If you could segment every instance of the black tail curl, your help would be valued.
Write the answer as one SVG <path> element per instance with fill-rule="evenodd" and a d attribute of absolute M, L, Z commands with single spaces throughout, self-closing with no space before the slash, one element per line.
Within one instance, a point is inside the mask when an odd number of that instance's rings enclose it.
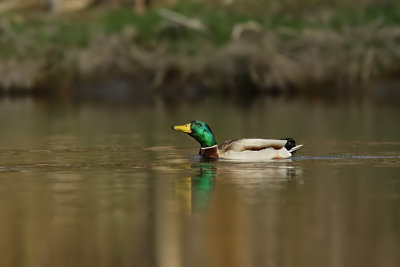
<path fill-rule="evenodd" d="M 295 140 L 292 138 L 284 138 L 281 140 L 287 140 L 287 144 L 286 142 L 285 147 L 288 151 L 290 150 L 294 147 L 296 146 Z M 293 154 L 296 152 L 294 151 L 291 153 Z"/>

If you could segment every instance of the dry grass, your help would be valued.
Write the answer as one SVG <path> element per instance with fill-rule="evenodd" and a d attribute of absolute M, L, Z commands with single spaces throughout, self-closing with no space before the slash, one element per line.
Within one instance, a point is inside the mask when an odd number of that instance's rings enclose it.
<path fill-rule="evenodd" d="M 39 60 L 19 60 L 11 59 L 0 61 L 0 86 L 5 89 L 17 88 L 29 90 L 57 78 L 71 76 L 76 80 L 104 79 L 115 76 L 122 76 L 134 82 L 139 80 L 156 89 L 171 84 L 181 85 L 195 82 L 211 87 L 234 89 L 250 87 L 262 92 L 275 91 L 285 92 L 289 90 L 309 90 L 324 85 L 351 85 L 389 78 L 400 73 L 400 26 L 378 27 L 365 26 L 347 30 L 341 33 L 316 30 L 304 30 L 291 35 L 278 33 L 260 33 L 259 39 L 233 41 L 221 48 L 194 55 L 181 54 L 181 55 L 172 54 L 162 47 L 155 49 L 146 49 L 121 35 L 104 36 L 94 40 L 85 48 L 69 50 L 59 58 L 49 53 Z"/>
<path fill-rule="evenodd" d="M 352 85 L 371 82 L 394 77 L 400 70 L 400 26 L 385 27 L 365 26 L 346 30 L 341 33 L 324 30 L 307 30 L 291 34 L 290 39 L 278 33 L 270 33 L 261 37 L 258 42 L 250 41 L 233 42 L 219 52 L 222 58 L 217 59 L 218 65 L 210 61 L 210 66 L 218 66 L 214 69 L 215 73 L 222 72 L 228 81 L 228 86 L 242 86 L 243 84 L 232 84 L 235 79 L 231 77 L 248 76 L 247 82 L 260 91 L 278 90 L 284 92 L 290 90 L 313 90 L 317 87 L 328 85 L 332 87 L 339 85 Z"/>

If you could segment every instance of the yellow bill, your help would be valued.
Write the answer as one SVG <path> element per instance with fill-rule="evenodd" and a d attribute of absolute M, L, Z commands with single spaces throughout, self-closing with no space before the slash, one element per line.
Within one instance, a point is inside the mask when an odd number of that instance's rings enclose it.
<path fill-rule="evenodd" d="M 183 125 L 179 126 L 179 125 L 171 127 L 174 129 L 172 130 L 174 130 L 186 133 L 192 133 L 191 128 L 191 123 L 190 123 Z"/>

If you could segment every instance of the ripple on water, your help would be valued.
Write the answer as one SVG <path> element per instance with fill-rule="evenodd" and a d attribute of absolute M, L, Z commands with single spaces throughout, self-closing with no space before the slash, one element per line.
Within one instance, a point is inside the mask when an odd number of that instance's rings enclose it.
<path fill-rule="evenodd" d="M 377 167 L 383 166 L 388 167 L 399 167 L 400 161 L 400 155 L 391 153 L 389 154 L 383 153 L 381 154 L 347 154 L 325 155 L 310 156 L 304 155 L 298 156 L 293 158 L 293 161 L 300 163 L 313 162 L 314 164 L 318 162 L 330 164 L 343 165 L 367 165 Z"/>
<path fill-rule="evenodd" d="M 400 159 L 400 155 L 366 155 L 348 154 L 345 154 L 341 155 L 331 155 L 311 156 L 306 156 L 308 155 L 292 157 L 292 159 L 297 161 L 306 160 L 327 160 L 356 159 L 365 159 L 369 160 L 382 159 Z"/>

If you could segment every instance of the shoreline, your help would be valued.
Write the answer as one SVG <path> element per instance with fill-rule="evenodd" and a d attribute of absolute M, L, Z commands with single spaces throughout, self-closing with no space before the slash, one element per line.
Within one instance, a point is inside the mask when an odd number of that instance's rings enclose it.
<path fill-rule="evenodd" d="M 285 25 L 284 20 L 273 26 L 252 20 L 232 21 L 230 26 L 223 26 L 230 30 L 228 39 L 210 31 L 210 27 L 222 18 L 207 21 L 198 19 L 197 29 L 183 25 L 159 15 L 161 9 L 156 8 L 147 14 L 138 16 L 123 10 L 98 10 L 88 15 L 88 23 L 82 24 L 86 16 L 65 15 L 60 18 L 52 16 L 41 18 L 31 14 L 21 18 L 20 13 L 13 13 L 0 21 L 3 33 L 0 38 L 4 48 L 0 55 L 0 90 L 3 94 L 18 92 L 32 93 L 39 91 L 52 94 L 70 87 L 78 88 L 86 85 L 112 81 L 120 79 L 136 88 L 140 87 L 160 95 L 179 95 L 189 87 L 194 87 L 193 92 L 210 95 L 233 94 L 239 95 L 256 94 L 321 94 L 320 90 L 332 90 L 343 87 L 358 87 L 365 84 L 397 80 L 400 74 L 400 13 L 398 24 L 396 16 L 392 17 L 393 23 L 383 20 L 380 16 L 370 18 L 364 23 L 356 24 L 343 20 L 340 27 L 315 27 L 319 22 L 304 26 L 306 20 L 291 27 Z M 143 32 L 150 18 L 157 19 L 153 31 L 146 37 Z M 123 18 L 118 22 L 112 18 L 122 14 Z M 170 11 L 172 16 L 180 13 Z M 190 21 L 189 15 L 182 15 Z"/>

